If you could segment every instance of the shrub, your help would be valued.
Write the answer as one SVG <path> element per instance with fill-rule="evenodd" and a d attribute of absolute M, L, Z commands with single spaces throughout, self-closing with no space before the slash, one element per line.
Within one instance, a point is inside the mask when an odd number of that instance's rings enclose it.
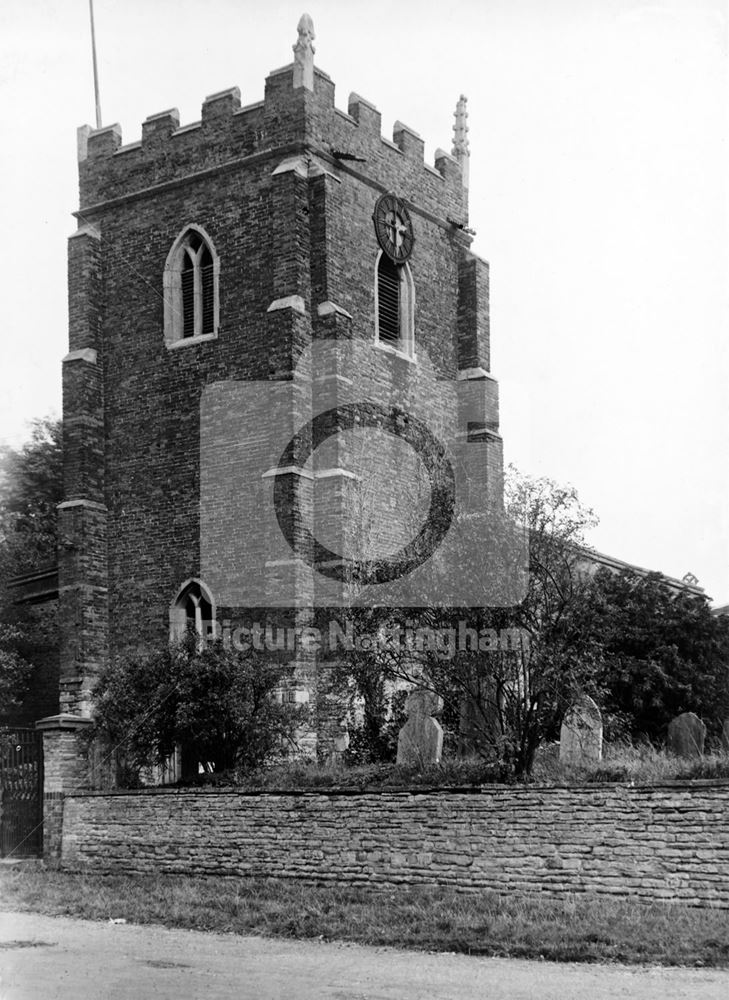
<path fill-rule="evenodd" d="M 116 662 L 103 673 L 96 690 L 97 730 L 119 748 L 128 768 L 127 783 L 143 768 L 163 764 L 180 744 L 189 757 L 213 772 L 234 768 L 253 768 L 295 746 L 296 729 L 304 720 L 306 708 L 289 704 L 281 695 L 287 679 L 288 667 L 252 651 L 243 652 L 225 649 L 221 643 L 209 643 L 198 649 L 196 637 L 189 637 L 181 643 L 140 658 L 127 658 Z"/>

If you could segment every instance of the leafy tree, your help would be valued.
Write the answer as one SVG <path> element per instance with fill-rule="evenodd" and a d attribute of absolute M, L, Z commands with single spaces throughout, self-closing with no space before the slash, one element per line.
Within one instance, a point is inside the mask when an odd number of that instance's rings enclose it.
<path fill-rule="evenodd" d="M 709 727 L 709 734 L 718 741 L 722 723 L 729 715 L 729 619 L 713 615 L 706 599 L 686 591 L 675 592 L 657 572 L 643 576 L 627 570 L 617 574 L 602 568 L 593 578 L 584 605 L 575 617 L 575 623 L 603 653 L 598 679 L 602 692 L 601 702 L 609 724 L 616 734 L 659 742 L 665 738 L 667 725 L 679 713 L 691 711 L 702 717 Z"/>
<path fill-rule="evenodd" d="M 9 717 L 20 708 L 33 667 L 19 653 L 17 648 L 22 641 L 22 635 L 17 628 L 0 623 L 0 717 Z"/>
<path fill-rule="evenodd" d="M 17 573 L 56 561 L 57 524 L 56 507 L 61 502 L 63 490 L 62 424 L 60 420 L 45 418 L 33 422 L 29 441 L 18 450 L 6 445 L 0 447 L 0 537 L 6 561 Z"/>
<path fill-rule="evenodd" d="M 54 605 L 31 606 L 14 604 L 15 593 L 8 587 L 8 582 L 14 575 L 56 563 L 56 508 L 63 494 L 61 422 L 49 418 L 33 422 L 30 440 L 19 449 L 0 446 L 0 720 L 31 721 L 58 708 L 52 694 L 57 690 L 58 658 L 57 614 Z"/>
<path fill-rule="evenodd" d="M 379 632 L 392 622 L 395 611 L 391 608 L 354 606 L 343 610 L 336 618 L 344 633 L 357 641 L 348 649 L 345 642 L 332 655 L 328 663 L 320 668 L 318 678 L 320 693 L 327 694 L 323 700 L 336 708 L 341 722 L 347 726 L 350 740 L 346 758 L 348 764 L 384 763 L 395 760 L 398 733 L 405 720 L 403 709 L 404 694 L 396 689 L 390 655 L 378 649 L 375 641 L 372 648 L 366 643 L 362 646 L 357 644 L 364 636 L 376 638 Z M 327 621 L 323 622 L 323 631 L 327 630 Z"/>
<path fill-rule="evenodd" d="M 252 768 L 295 745 L 296 729 L 304 721 L 306 710 L 275 697 L 286 676 L 286 667 L 254 651 L 227 650 L 221 642 L 207 642 L 199 649 L 197 636 L 189 636 L 182 642 L 146 656 L 125 658 L 109 665 L 101 675 L 95 693 L 97 729 L 114 747 L 119 748 L 128 769 L 133 773 L 148 767 L 163 764 L 179 744 L 194 758 L 211 771 Z"/>
<path fill-rule="evenodd" d="M 413 624 L 404 645 L 370 652 L 353 650 L 339 661 L 365 705 L 363 728 L 369 746 L 376 748 L 388 734 L 390 682 L 404 681 L 429 687 L 444 699 L 443 723 L 460 752 L 475 754 L 501 768 L 504 777 L 529 773 L 539 743 L 556 732 L 566 708 L 578 693 L 594 691 L 599 651 L 575 625 L 571 610 L 583 600 L 586 583 L 581 567 L 585 532 L 596 522 L 593 513 L 581 504 L 575 490 L 547 480 L 524 477 L 511 468 L 507 478 L 505 510 L 497 506 L 486 513 L 461 516 L 453 526 L 458 559 L 439 570 L 439 596 L 447 598 L 450 584 L 461 590 L 466 579 L 472 593 L 483 595 L 483 605 L 469 608 L 427 606 L 430 594 L 424 593 L 422 608 L 352 609 L 352 624 L 372 634 L 397 627 L 406 619 Z M 522 597 L 515 605 L 497 606 L 515 591 Z"/>
<path fill-rule="evenodd" d="M 596 674 L 601 654 L 596 644 L 575 625 L 573 610 L 581 605 L 589 583 L 583 571 L 585 533 L 597 522 L 592 511 L 582 505 L 573 487 L 563 487 L 546 478 L 535 479 L 521 475 L 511 467 L 505 483 L 505 512 L 511 521 L 524 526 L 524 536 L 500 526 L 504 540 L 497 572 L 507 575 L 520 570 L 524 563 L 523 537 L 528 544 L 528 572 L 522 599 L 512 607 L 482 606 L 462 611 L 428 612 L 425 617 L 436 630 L 450 629 L 455 655 L 444 655 L 443 649 L 427 651 L 421 661 L 423 674 L 420 682 L 430 685 L 444 700 L 444 719 L 459 728 L 460 752 L 470 752 L 497 764 L 505 777 L 529 775 L 539 744 L 556 734 L 566 708 L 579 693 L 596 693 Z M 463 551 L 462 570 L 484 576 L 495 568 L 481 568 L 479 548 L 471 546 Z"/>

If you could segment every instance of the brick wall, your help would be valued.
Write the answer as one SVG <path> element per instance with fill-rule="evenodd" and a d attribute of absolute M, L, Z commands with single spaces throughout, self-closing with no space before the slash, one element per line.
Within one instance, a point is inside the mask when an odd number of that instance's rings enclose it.
<path fill-rule="evenodd" d="M 159 873 L 289 877 L 315 880 L 386 885 L 409 883 L 551 894 L 590 892 L 729 908 L 729 782 L 697 782 L 645 788 L 619 785 L 517 789 L 494 786 L 471 792 L 428 792 L 257 794 L 200 790 L 157 789 L 140 792 L 90 793 L 67 796 L 64 807 L 62 863 L 68 869 L 82 867 L 103 873 Z"/>

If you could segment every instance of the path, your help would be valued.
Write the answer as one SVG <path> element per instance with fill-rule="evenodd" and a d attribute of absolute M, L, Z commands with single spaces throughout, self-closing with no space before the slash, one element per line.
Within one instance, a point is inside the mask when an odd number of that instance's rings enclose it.
<path fill-rule="evenodd" d="M 634 1000 L 725 1000 L 729 995 L 729 971 L 675 969 L 547 963 L 411 952 L 353 945 L 248 937 L 166 929 L 156 926 L 118 925 L 31 914 L 0 913 L 0 1000 L 234 1000 L 451 1000 L 602 1000 L 607 997 Z"/>

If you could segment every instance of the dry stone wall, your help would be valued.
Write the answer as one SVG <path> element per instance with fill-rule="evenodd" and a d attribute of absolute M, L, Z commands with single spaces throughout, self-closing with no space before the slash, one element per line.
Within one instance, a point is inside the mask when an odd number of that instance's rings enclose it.
<path fill-rule="evenodd" d="M 66 869 L 84 868 L 101 873 L 171 874 L 282 877 L 345 883 L 451 885 L 459 888 L 549 894 L 588 892 L 729 908 L 729 782 L 697 782 L 651 787 L 616 785 L 517 789 L 495 786 L 473 791 L 265 794 L 224 791 L 155 789 L 138 792 L 81 793 L 65 799 L 61 862 Z"/>

